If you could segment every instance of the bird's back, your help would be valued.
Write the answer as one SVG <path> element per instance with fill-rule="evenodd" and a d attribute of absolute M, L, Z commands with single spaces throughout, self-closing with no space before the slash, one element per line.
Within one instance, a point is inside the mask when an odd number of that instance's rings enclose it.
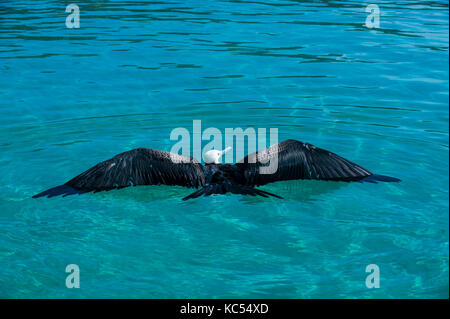
<path fill-rule="evenodd" d="M 242 171 L 238 166 L 229 164 L 208 164 L 204 166 L 205 184 L 219 184 L 223 183 L 240 184 L 245 184 L 245 177 Z"/>

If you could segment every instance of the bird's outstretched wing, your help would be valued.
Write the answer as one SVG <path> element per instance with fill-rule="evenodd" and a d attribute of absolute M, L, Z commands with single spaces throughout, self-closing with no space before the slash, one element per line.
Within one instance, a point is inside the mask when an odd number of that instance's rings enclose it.
<path fill-rule="evenodd" d="M 331 152 L 321 149 L 310 144 L 294 140 L 287 140 L 250 155 L 234 165 L 238 166 L 245 177 L 247 184 L 256 186 L 278 181 L 301 179 L 332 180 L 335 181 L 351 181 L 360 180 L 374 174 L 360 166 L 345 159 Z M 272 165 L 275 165 L 274 169 L 260 170 Z"/>
<path fill-rule="evenodd" d="M 205 179 L 202 166 L 197 160 L 192 158 L 157 150 L 143 148 L 139 148 L 119 154 L 108 160 L 101 162 L 62 185 L 48 190 L 34 196 L 33 197 L 65 195 L 94 191 L 94 192 L 139 185 L 157 185 L 161 184 L 170 185 L 176 185 L 196 188 L 204 185 Z"/>

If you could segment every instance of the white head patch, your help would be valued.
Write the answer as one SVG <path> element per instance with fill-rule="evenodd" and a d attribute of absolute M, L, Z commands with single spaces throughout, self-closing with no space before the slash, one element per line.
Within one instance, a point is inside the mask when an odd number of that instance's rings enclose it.
<path fill-rule="evenodd" d="M 230 150 L 231 150 L 231 147 L 227 147 L 226 149 L 221 151 L 217 150 L 211 150 L 206 152 L 203 157 L 205 163 L 208 164 L 218 164 L 220 163 L 220 159 L 222 156 L 224 154 Z"/>

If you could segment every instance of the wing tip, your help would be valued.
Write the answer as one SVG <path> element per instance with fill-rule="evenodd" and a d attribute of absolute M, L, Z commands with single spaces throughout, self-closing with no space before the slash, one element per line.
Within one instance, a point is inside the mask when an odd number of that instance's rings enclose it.
<path fill-rule="evenodd" d="M 64 197 L 71 195 L 84 193 L 87 191 L 76 189 L 74 188 L 64 184 L 64 185 L 57 186 L 32 196 L 32 198 L 46 197 L 49 198 L 61 195 Z"/>
<path fill-rule="evenodd" d="M 397 183 L 402 182 L 402 180 L 397 178 L 383 175 L 374 174 L 369 176 L 368 176 L 361 180 L 361 182 L 377 183 L 378 182 L 392 182 Z"/>

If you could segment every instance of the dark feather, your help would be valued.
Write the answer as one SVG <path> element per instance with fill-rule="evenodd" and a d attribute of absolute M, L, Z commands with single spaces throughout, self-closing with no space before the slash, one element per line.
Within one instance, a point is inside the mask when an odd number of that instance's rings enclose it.
<path fill-rule="evenodd" d="M 388 176 L 374 174 L 374 175 L 369 176 L 360 180 L 359 182 L 377 183 L 380 181 L 383 182 L 401 182 L 401 180 L 400 179 Z"/>
<path fill-rule="evenodd" d="M 69 186 L 65 185 L 59 185 L 61 186 L 54 187 L 38 194 L 37 194 L 31 197 L 33 198 L 37 198 L 45 196 L 50 197 L 58 196 L 61 195 L 64 197 L 71 195 L 85 193 L 86 191 L 75 189 Z"/>
<path fill-rule="evenodd" d="M 91 168 L 72 179 L 65 184 L 36 195 L 36 197 L 45 196 L 53 196 L 57 190 L 63 191 L 68 187 L 78 191 L 88 192 L 93 191 L 95 192 L 114 189 L 118 189 L 130 186 L 145 185 L 157 185 L 161 184 L 170 185 L 176 185 L 196 188 L 205 184 L 205 179 L 202 165 L 196 160 L 192 158 L 157 150 L 143 148 L 139 148 L 119 154 L 110 159 L 100 163 Z"/>
<path fill-rule="evenodd" d="M 215 194 L 224 194 L 229 192 L 235 194 L 239 194 L 246 195 L 267 197 L 271 196 L 282 199 L 283 198 L 278 195 L 257 189 L 250 186 L 243 185 L 239 184 L 225 183 L 221 183 L 219 184 L 213 184 L 206 186 L 195 192 L 183 198 L 185 200 L 191 199 L 199 197 L 203 195 L 208 196 Z"/>
<path fill-rule="evenodd" d="M 264 185 L 268 183 L 279 181 L 299 179 L 334 180 L 335 181 L 355 181 L 373 175 L 370 171 L 331 152 L 318 148 L 313 145 L 294 140 L 287 140 L 258 152 L 249 155 L 235 165 L 239 167 L 243 173 L 245 177 L 247 185 Z M 274 160 L 277 155 L 278 159 L 278 167 L 275 173 L 271 174 L 262 174 L 260 168 L 271 164 L 266 160 Z"/>

